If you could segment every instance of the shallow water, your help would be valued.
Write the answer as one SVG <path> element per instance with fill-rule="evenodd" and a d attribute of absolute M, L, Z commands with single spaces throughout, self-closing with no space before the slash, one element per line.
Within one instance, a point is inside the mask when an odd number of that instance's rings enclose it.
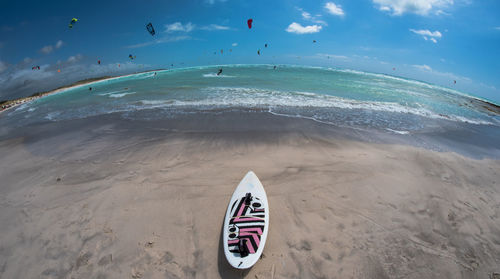
<path fill-rule="evenodd" d="M 392 76 L 348 70 L 291 66 L 278 66 L 276 70 L 270 65 L 228 65 L 190 68 L 144 73 L 98 82 L 52 95 L 21 106 L 3 115 L 0 119 L 19 126 L 38 122 L 77 119 L 118 112 L 126 119 L 159 119 L 181 113 L 212 112 L 228 109 L 257 109 L 284 116 L 305 118 L 333 125 L 358 129 L 374 129 L 396 134 L 405 134 L 461 127 L 468 128 L 472 125 L 485 126 L 500 126 L 500 117 L 477 103 L 477 99 L 452 89 Z M 219 77 L 216 73 L 220 67 L 224 71 Z"/>

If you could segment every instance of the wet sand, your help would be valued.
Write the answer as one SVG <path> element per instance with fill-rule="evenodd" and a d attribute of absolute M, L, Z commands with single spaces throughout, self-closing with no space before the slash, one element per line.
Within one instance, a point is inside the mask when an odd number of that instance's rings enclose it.
<path fill-rule="evenodd" d="M 227 113 L 215 116 L 188 115 L 173 119 L 145 122 L 120 120 L 112 116 L 35 125 L 1 135 L 0 142 L 0 278 L 369 278 L 492 278 L 500 269 L 500 161 L 491 159 L 478 160 L 454 153 L 442 153 L 402 144 L 385 144 L 361 142 L 342 135 L 336 128 L 306 120 L 279 117 L 261 113 L 245 114 Z M 221 228 L 226 208 L 233 191 L 248 170 L 253 170 L 259 177 L 267 192 L 270 206 L 270 229 L 263 257 L 251 270 L 235 271 L 226 263 L 221 242 Z"/>

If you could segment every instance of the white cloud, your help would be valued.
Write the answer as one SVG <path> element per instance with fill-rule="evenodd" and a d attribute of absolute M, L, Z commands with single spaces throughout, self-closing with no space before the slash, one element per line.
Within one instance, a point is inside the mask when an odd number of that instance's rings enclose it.
<path fill-rule="evenodd" d="M 56 49 L 58 49 L 63 46 L 63 41 L 59 40 L 59 42 L 58 40 L 55 46 Z"/>
<path fill-rule="evenodd" d="M 341 7 L 340 5 L 336 5 L 335 3 L 331 2 L 327 2 L 325 5 L 325 7 L 329 13 L 335 15 L 340 16 L 344 16 L 344 12 Z"/>
<path fill-rule="evenodd" d="M 425 65 L 412 65 L 413 67 L 418 69 L 423 72 L 430 74 L 434 77 L 438 77 L 447 79 L 448 80 L 453 80 L 465 82 L 469 82 L 470 83 L 474 81 L 471 78 L 454 74 L 455 73 L 445 72 L 441 72 L 433 69 L 429 66 L 424 64 Z"/>
<path fill-rule="evenodd" d="M 444 10 L 437 10 L 435 14 L 438 15 L 442 15 L 451 16 L 451 14 L 443 11 Z"/>
<path fill-rule="evenodd" d="M 431 32 L 430 30 L 420 30 L 410 29 L 410 31 L 423 36 L 433 37 L 440 38 L 442 37 L 442 34 L 438 31 Z"/>
<path fill-rule="evenodd" d="M 325 21 L 317 19 L 314 19 L 311 21 L 317 24 L 320 24 L 325 26 L 329 26 L 328 25 Z"/>
<path fill-rule="evenodd" d="M 299 34 L 306 34 L 315 33 L 319 32 L 322 28 L 323 27 L 319 25 L 303 26 L 295 22 L 291 23 L 286 30 L 287 32 Z"/>
<path fill-rule="evenodd" d="M 319 14 L 314 16 L 312 15 L 308 12 L 299 7 L 296 7 L 296 9 L 300 12 L 303 19 L 314 23 L 319 24 L 326 26 L 328 25 L 326 22 L 318 18 L 321 18 L 321 14 L 320 16 Z"/>
<path fill-rule="evenodd" d="M 402 15 L 406 13 L 412 13 L 420 15 L 427 15 L 432 12 L 436 14 L 446 14 L 442 9 L 450 6 L 454 4 L 454 0 L 371 0 L 378 6 L 379 10 L 392 13 L 394 15 Z"/>
<path fill-rule="evenodd" d="M 27 58 L 24 58 L 23 62 L 26 63 L 31 63 L 32 61 L 33 60 L 29 57 L 25 57 Z"/>
<path fill-rule="evenodd" d="M 155 44 L 159 44 L 187 40 L 191 39 L 191 37 L 189 36 L 177 36 L 173 37 L 166 37 L 153 41 L 148 41 L 144 43 L 142 43 L 131 45 L 125 46 L 125 48 L 139 48 Z"/>
<path fill-rule="evenodd" d="M 1 61 L 0 62 L 0 73 L 6 70 L 7 68 L 7 67 L 6 63 L 5 63 Z"/>
<path fill-rule="evenodd" d="M 500 30 L 500 25 L 499 27 L 496 27 L 493 29 Z"/>
<path fill-rule="evenodd" d="M 238 46 L 238 43 L 234 42 L 236 43 L 232 43 L 233 48 L 234 47 Z"/>
<path fill-rule="evenodd" d="M 228 30 L 232 29 L 230 27 L 216 24 L 212 24 L 205 26 L 198 27 L 194 24 L 190 22 L 183 24 L 180 22 L 176 22 L 174 23 L 165 25 L 165 32 L 170 33 L 179 32 L 183 32 L 188 33 L 196 29 L 211 31 L 219 31 Z"/>
<path fill-rule="evenodd" d="M 215 4 L 217 2 L 225 2 L 228 0 L 205 0 L 205 3 L 211 5 Z"/>
<path fill-rule="evenodd" d="M 437 43 L 436 37 L 437 38 L 441 38 L 442 36 L 441 32 L 437 31 L 431 32 L 433 31 L 427 30 L 422 30 L 408 29 L 412 32 L 421 36 L 422 36 L 423 39 L 427 41 L 428 40 L 433 41 L 431 42 Z M 430 36 L 430 40 L 429 38 Z"/>
<path fill-rule="evenodd" d="M 11 67 L 0 73 L 0 84 L 2 84 L 3 90 L 0 90 L 0 99 L 11 99 L 19 97 L 21 92 L 25 96 L 33 93 L 40 90 L 40 84 L 46 82 L 50 82 L 52 81 L 51 77 L 54 73 L 49 73 L 45 70 L 48 65 L 40 65 L 41 70 L 37 71 L 32 71 L 31 67 L 27 67 L 23 64 L 19 64 Z"/>
<path fill-rule="evenodd" d="M 22 61 L 16 65 L 9 66 L 7 69 L 0 73 L 0 84 L 2 84 L 2 89 L 0 89 L 0 99 L 12 99 L 30 95 L 36 92 L 48 90 L 80 80 L 91 77 L 106 75 L 112 75 L 130 73 L 134 71 L 145 69 L 151 65 L 140 65 L 129 61 L 120 63 L 120 67 L 115 63 L 97 65 L 95 62 L 91 64 L 71 63 L 64 61 L 59 64 L 48 64 L 40 65 L 40 70 L 32 71 L 31 67 L 27 67 Z M 73 57 L 78 60 L 78 54 Z M 60 73 L 57 72 L 58 69 L 62 69 Z"/>
<path fill-rule="evenodd" d="M 41 52 L 45 54 L 48 54 L 54 51 L 54 49 L 58 49 L 62 47 L 64 43 L 60 40 L 59 39 L 53 47 L 52 45 L 44 46 L 44 47 L 40 49 L 40 53 Z"/>
<path fill-rule="evenodd" d="M 211 24 L 207 26 L 200 27 L 200 29 L 204 30 L 213 31 L 226 30 L 230 30 L 230 27 L 226 26 L 219 25 L 215 24 Z"/>
<path fill-rule="evenodd" d="M 482 82 L 480 82 L 480 85 L 489 89 L 493 90 L 497 90 L 498 89 L 494 86 L 486 84 Z"/>
<path fill-rule="evenodd" d="M 52 53 L 51 52 L 53 51 L 53 47 L 50 45 L 46 46 L 45 46 L 39 50 L 43 53 L 46 54 Z"/>
<path fill-rule="evenodd" d="M 340 60 L 344 60 L 347 61 L 351 59 L 349 57 L 344 55 L 328 54 L 318 53 L 317 56 L 319 56 L 323 58 L 334 59 Z"/>
<path fill-rule="evenodd" d="M 67 60 L 67 62 L 72 63 L 74 63 L 81 60 L 84 57 L 80 54 L 78 54 L 74 56 L 70 56 Z"/>
<path fill-rule="evenodd" d="M 425 65 L 414 65 L 412 66 L 420 70 L 425 71 L 432 71 L 432 68 L 430 66 L 423 64 Z"/>
<path fill-rule="evenodd" d="M 175 22 L 175 23 L 165 25 L 166 31 L 167 33 L 178 32 L 190 32 L 195 29 L 195 25 L 190 22 L 187 23 L 183 25 L 183 24 L 179 22 Z"/>

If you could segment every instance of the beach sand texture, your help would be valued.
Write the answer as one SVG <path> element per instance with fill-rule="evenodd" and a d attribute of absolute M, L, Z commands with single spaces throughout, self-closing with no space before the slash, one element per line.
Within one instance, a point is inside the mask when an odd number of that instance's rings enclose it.
<path fill-rule="evenodd" d="M 0 142 L 0 278 L 366 278 L 493 278 L 495 272 L 500 272 L 500 163 L 491 159 L 475 160 L 452 153 L 441 153 L 403 145 L 365 143 L 335 136 L 326 125 L 304 120 L 270 116 L 260 119 L 253 115 L 230 120 L 221 116 L 210 125 L 201 120 L 182 130 L 168 126 L 104 119 L 50 123 L 34 127 Z M 270 209 L 270 229 L 263 257 L 252 269 L 244 271 L 233 270 L 226 261 L 221 242 L 221 230 L 227 204 L 237 184 L 250 169 L 256 173 L 267 191 Z"/>

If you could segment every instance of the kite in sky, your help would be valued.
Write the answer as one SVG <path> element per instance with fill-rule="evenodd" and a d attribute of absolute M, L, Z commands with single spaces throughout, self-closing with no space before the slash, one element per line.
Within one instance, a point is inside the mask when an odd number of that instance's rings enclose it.
<path fill-rule="evenodd" d="M 155 30 L 152 24 L 153 23 L 148 23 L 146 26 L 147 29 L 149 33 L 153 36 L 155 35 Z"/>
<path fill-rule="evenodd" d="M 72 27 L 73 29 L 73 25 L 79 20 L 75 18 L 71 18 L 73 19 L 71 20 L 68 27 L 71 29 Z"/>

